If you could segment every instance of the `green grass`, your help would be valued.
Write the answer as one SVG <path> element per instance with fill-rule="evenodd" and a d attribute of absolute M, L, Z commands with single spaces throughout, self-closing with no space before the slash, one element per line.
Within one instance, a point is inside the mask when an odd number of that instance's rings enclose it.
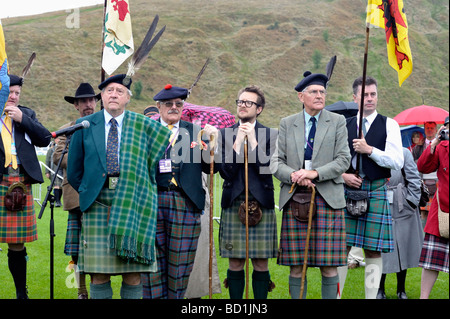
<path fill-rule="evenodd" d="M 26 244 L 29 260 L 28 264 L 27 281 L 30 299 L 50 299 L 50 241 L 49 237 L 50 211 L 50 205 L 48 204 L 41 219 L 37 219 L 38 233 L 38 241 Z M 77 289 L 71 287 L 73 273 L 66 271 L 70 258 L 63 253 L 67 222 L 67 213 L 61 208 L 54 208 L 55 229 L 54 246 L 54 299 L 77 299 Z M 276 265 L 276 259 L 270 259 L 269 266 L 272 279 L 277 286 L 269 295 L 269 299 L 290 299 L 288 288 L 289 267 Z M 7 265 L 7 244 L 1 243 L 0 248 L 4 251 L 0 251 L 0 299 L 15 299 L 15 294 L 14 284 Z M 364 268 L 358 268 L 353 270 L 349 270 L 342 299 L 364 299 Z M 420 288 L 421 268 L 408 269 L 406 284 L 406 291 L 410 299 L 418 299 L 420 295 Z M 321 285 L 320 272 L 318 268 L 310 268 L 308 272 L 308 299 L 321 299 Z M 449 299 L 449 274 L 441 272 L 431 294 L 429 299 Z M 214 230 L 217 258 L 220 280 L 224 280 L 228 266 L 228 259 L 220 258 L 218 248 L 218 239 L 219 225 L 214 221 Z M 396 274 L 388 274 L 386 281 L 386 292 L 388 299 L 396 299 Z M 117 276 L 112 279 L 114 298 L 119 298 L 119 293 L 121 277 Z M 222 286 L 222 293 L 213 295 L 213 299 L 229 299 L 228 290 Z M 41 202 L 44 199 L 49 182 L 47 179 L 41 187 Z M 274 179 L 276 200 L 278 202 L 279 183 Z M 214 204 L 215 216 L 220 216 L 219 204 Z M 281 213 L 277 211 L 279 230 L 281 225 Z M 40 206 L 35 203 L 36 217 L 40 211 Z M 215 194 L 216 203 L 219 203 L 220 194 Z M 253 298 L 252 290 L 250 285 L 249 297 Z M 250 273 L 252 268 L 250 264 Z"/>

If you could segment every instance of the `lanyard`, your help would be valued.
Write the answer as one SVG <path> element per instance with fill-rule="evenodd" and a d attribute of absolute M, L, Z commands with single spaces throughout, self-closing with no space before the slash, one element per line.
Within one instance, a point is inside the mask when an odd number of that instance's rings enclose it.
<path fill-rule="evenodd" d="M 13 135 L 13 133 L 14 127 L 12 122 L 14 121 L 11 120 L 12 131 L 9 130 L 9 129 L 4 122 L 2 118 L 0 118 L 1 121 L 5 129 L 6 128 L 8 132 L 12 137 Z"/>
<path fill-rule="evenodd" d="M 171 141 L 169 138 L 169 143 L 167 147 L 166 146 L 165 154 L 165 158 L 167 158 L 167 152 L 169 148 L 175 144 L 176 139 L 178 135 L 179 130 L 179 126 L 176 131 L 173 135 Z"/>

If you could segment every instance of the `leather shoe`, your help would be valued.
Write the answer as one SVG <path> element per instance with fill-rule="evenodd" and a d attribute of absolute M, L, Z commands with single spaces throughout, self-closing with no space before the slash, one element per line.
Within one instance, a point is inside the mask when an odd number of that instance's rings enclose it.
<path fill-rule="evenodd" d="M 387 299 L 386 295 L 384 290 L 380 289 L 379 289 L 377 294 L 376 299 Z"/>
<path fill-rule="evenodd" d="M 397 293 L 398 299 L 408 299 L 408 298 L 405 292 L 403 291 L 401 292 L 399 292 Z"/>

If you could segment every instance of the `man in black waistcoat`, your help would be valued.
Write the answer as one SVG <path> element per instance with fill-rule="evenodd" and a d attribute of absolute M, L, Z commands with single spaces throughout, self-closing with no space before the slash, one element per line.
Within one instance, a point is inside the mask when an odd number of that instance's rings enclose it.
<path fill-rule="evenodd" d="M 365 272 L 365 299 L 375 299 L 382 273 L 382 266 L 381 253 L 393 251 L 392 223 L 387 194 L 387 183 L 391 169 L 400 170 L 403 165 L 403 155 L 401 135 L 398 123 L 392 119 L 378 114 L 376 109 L 378 100 L 377 81 L 371 77 L 366 77 L 363 114 L 359 111 L 358 115 L 347 120 L 348 139 L 352 160 L 350 168 L 343 176 L 346 186 L 346 195 L 350 189 L 359 189 L 368 191 L 368 212 L 359 217 L 352 216 L 346 211 L 346 230 L 348 251 L 352 246 L 364 248 L 366 264 Z M 355 103 L 361 104 L 362 82 L 362 77 L 358 77 L 353 84 L 353 97 Z M 359 138 L 358 133 L 359 117 L 363 115 L 362 128 L 363 136 Z M 340 271 L 341 289 L 346 275 L 346 267 L 342 267 Z M 356 154 L 360 154 L 360 165 L 358 170 L 356 166 Z M 359 170 L 359 174 L 354 174 Z"/>

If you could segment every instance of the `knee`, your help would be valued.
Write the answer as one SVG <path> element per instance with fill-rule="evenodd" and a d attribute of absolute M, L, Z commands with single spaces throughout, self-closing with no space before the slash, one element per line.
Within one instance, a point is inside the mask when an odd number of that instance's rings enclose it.
<path fill-rule="evenodd" d="M 130 273 L 128 274 L 124 274 L 122 275 L 123 281 L 126 284 L 131 286 L 135 286 L 140 284 L 141 282 L 141 274 L 139 273 Z"/>

